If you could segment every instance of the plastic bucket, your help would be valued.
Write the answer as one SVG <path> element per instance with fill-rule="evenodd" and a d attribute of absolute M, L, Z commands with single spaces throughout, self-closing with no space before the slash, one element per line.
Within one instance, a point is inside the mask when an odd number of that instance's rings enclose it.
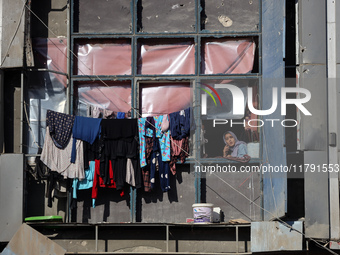
<path fill-rule="evenodd" d="M 210 223 L 212 222 L 212 218 L 213 204 L 209 203 L 201 203 L 197 204 L 193 204 L 192 207 L 193 207 L 194 223 Z"/>

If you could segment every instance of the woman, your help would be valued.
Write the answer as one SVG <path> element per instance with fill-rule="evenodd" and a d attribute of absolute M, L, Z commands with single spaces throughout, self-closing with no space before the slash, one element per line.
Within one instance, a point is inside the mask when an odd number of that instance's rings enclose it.
<path fill-rule="evenodd" d="M 242 161 L 242 162 L 246 161 L 246 162 L 250 160 L 250 158 L 247 154 L 247 145 L 244 141 L 239 141 L 234 133 L 230 131 L 229 131 L 225 133 L 224 132 L 223 139 L 225 143 L 225 146 L 223 150 L 223 157 L 231 160 Z"/>

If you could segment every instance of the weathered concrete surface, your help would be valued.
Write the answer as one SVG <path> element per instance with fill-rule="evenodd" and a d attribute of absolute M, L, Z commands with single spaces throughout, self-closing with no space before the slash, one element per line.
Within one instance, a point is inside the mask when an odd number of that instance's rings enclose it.
<path fill-rule="evenodd" d="M 297 251 L 302 250 L 303 237 L 302 233 L 303 229 L 303 221 L 297 221 L 293 222 L 287 222 L 291 227 L 286 226 L 279 222 L 251 222 L 251 252 L 258 252 L 292 250 Z"/>
<path fill-rule="evenodd" d="M 21 254 L 30 255 L 39 255 L 37 254 L 46 255 L 44 254 L 62 255 L 66 253 L 66 250 L 48 238 L 24 223 L 21 226 L 1 254 L 2 255 L 17 255 Z"/>

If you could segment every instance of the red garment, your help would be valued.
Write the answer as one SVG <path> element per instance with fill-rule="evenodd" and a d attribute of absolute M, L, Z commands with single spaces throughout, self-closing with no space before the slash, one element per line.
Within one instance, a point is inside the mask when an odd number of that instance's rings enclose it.
<path fill-rule="evenodd" d="M 95 160 L 95 169 L 93 182 L 92 193 L 92 198 L 95 199 L 97 198 L 98 194 L 98 187 L 111 188 L 116 188 L 116 184 L 113 178 L 113 172 L 111 159 L 109 162 L 110 162 L 109 168 L 110 182 L 110 184 L 106 186 L 102 177 L 100 177 L 100 160 Z M 121 197 L 124 196 L 124 191 L 122 191 L 120 195 Z"/>

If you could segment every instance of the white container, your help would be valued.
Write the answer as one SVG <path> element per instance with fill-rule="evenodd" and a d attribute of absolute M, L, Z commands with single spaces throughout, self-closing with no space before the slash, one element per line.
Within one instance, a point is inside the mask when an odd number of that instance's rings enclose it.
<path fill-rule="evenodd" d="M 220 223 L 221 221 L 221 208 L 219 207 L 213 207 L 213 215 L 212 219 L 214 220 L 211 220 L 215 223 Z"/>
<path fill-rule="evenodd" d="M 198 203 L 192 205 L 193 209 L 194 223 L 210 223 L 212 222 L 213 208 L 213 204 L 209 203 Z"/>

